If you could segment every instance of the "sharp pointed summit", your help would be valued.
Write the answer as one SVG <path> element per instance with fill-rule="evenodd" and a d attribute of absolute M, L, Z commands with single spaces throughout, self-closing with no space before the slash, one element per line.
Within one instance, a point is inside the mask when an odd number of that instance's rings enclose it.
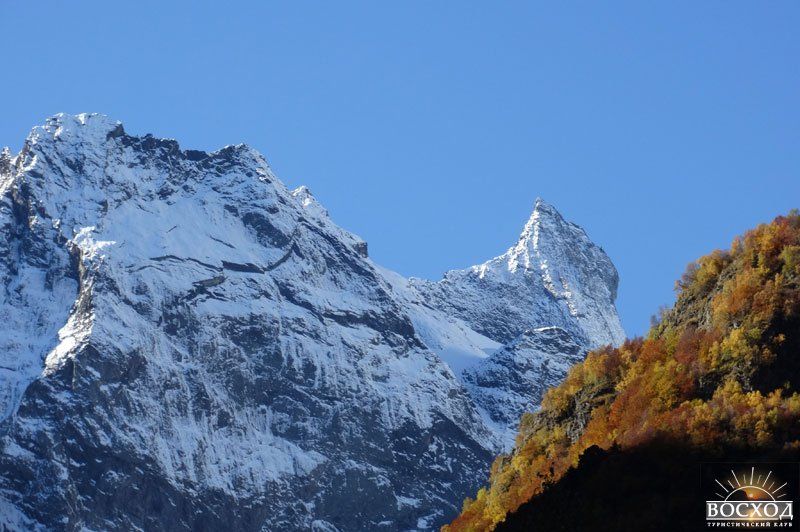
<path fill-rule="evenodd" d="M 565 220 L 555 208 L 538 198 L 533 211 L 517 242 L 502 255 L 469 269 L 449 271 L 439 283 L 418 282 L 434 301 L 458 314 L 483 334 L 499 342 L 508 342 L 527 329 L 554 325 L 563 326 L 583 342 L 592 347 L 608 344 L 618 345 L 625 337 L 614 307 L 619 275 L 606 253 L 591 241 L 583 229 Z M 494 305 L 491 300 L 496 293 L 504 293 L 503 305 Z"/>
<path fill-rule="evenodd" d="M 509 271 L 514 271 L 518 268 L 535 269 L 541 267 L 540 241 L 544 239 L 559 241 L 563 239 L 563 233 L 578 227 L 572 224 L 568 224 L 557 210 L 557 209 L 540 198 L 537 198 L 531 215 L 524 226 L 517 243 L 509 249 L 504 256 L 507 261 Z"/>
<path fill-rule="evenodd" d="M 462 346 L 440 348 L 437 352 L 453 367 L 459 367 L 461 378 L 489 424 L 495 428 L 506 448 L 512 445 L 520 414 L 537 408 L 545 389 L 561 381 L 570 365 L 582 359 L 588 349 L 623 343 L 625 336 L 614 305 L 618 281 L 617 271 L 604 251 L 592 242 L 582 228 L 565 220 L 555 208 L 538 197 L 531 215 L 525 224 L 517 242 L 503 254 L 482 264 L 463 270 L 450 271 L 438 282 L 411 280 L 412 285 L 424 301 L 448 315 L 457 318 L 482 335 L 503 346 L 483 357 L 462 355 L 458 360 L 453 353 L 466 353 Z"/>
<path fill-rule="evenodd" d="M 119 121 L 97 114 L 59 115 L 34 128 L 17 157 L 0 151 L 0 519 L 0 529 L 341 530 L 434 529 L 457 514 L 464 498 L 483 482 L 493 456 L 509 444 L 508 434 L 523 410 L 535 408 L 542 386 L 561 380 L 568 366 L 592 346 L 620 342 L 622 334 L 613 304 L 617 279 L 608 257 L 581 231 L 540 200 L 520 242 L 505 254 L 472 269 L 451 271 L 439 282 L 406 279 L 373 263 L 363 240 L 338 226 L 305 186 L 289 192 L 257 151 L 241 144 L 210 152 L 182 149 L 176 140 L 127 134 Z"/>

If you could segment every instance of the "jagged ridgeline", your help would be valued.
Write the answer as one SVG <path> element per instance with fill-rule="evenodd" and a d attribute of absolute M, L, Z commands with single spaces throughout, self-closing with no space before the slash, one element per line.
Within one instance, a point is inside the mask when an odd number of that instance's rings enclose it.
<path fill-rule="evenodd" d="M 736 458 L 752 460 L 770 458 L 796 461 L 800 444 L 800 246 L 800 216 L 794 210 L 735 239 L 729 251 L 716 251 L 692 264 L 677 285 L 679 295 L 673 308 L 663 313 L 646 338 L 628 341 L 618 348 L 598 349 L 571 369 L 564 383 L 546 392 L 540 413 L 524 415 L 514 450 L 494 461 L 489 486 L 465 501 L 461 515 L 443 531 L 504 529 L 579 530 L 660 530 L 689 528 L 688 516 L 702 515 L 702 499 L 696 497 L 699 461 Z"/>
<path fill-rule="evenodd" d="M 614 305 L 619 275 L 605 252 L 551 206 L 538 200 L 518 240 L 505 253 L 478 266 L 449 272 L 439 281 L 407 279 L 374 263 L 363 240 L 338 226 L 306 187 L 290 190 L 273 174 L 262 154 L 242 144 L 210 152 L 183 149 L 175 140 L 133 135 L 107 116 L 58 115 L 32 130 L 19 154 L 0 151 L 0 530 L 310 530 L 325 532 L 437 529 L 457 516 L 462 501 L 484 483 L 494 456 L 511 448 L 521 413 L 535 408 L 544 390 L 558 382 L 591 349 L 625 339 Z"/>

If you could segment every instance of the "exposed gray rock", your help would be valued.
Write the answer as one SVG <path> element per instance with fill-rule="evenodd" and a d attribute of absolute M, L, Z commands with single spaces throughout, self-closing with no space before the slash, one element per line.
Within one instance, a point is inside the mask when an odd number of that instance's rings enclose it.
<path fill-rule="evenodd" d="M 484 410 L 498 431 L 504 432 L 505 448 L 510 448 L 514 440 L 521 415 L 525 412 L 532 412 L 538 408 L 545 391 L 561 382 L 571 366 L 583 360 L 586 349 L 576 342 L 570 334 L 557 326 L 524 331 L 521 335 L 486 359 L 464 371 L 464 381 L 475 403 Z"/>
<path fill-rule="evenodd" d="M 99 115 L 56 116 L 31 132 L 20 155 L 0 155 L 0 530 L 401 530 L 434 528 L 459 512 L 461 501 L 484 481 L 491 459 L 502 446 L 506 427 L 575 357 L 574 348 L 616 340 L 613 306 L 616 272 L 574 226 L 567 225 L 569 252 L 552 240 L 547 256 L 564 258 L 549 276 L 561 285 L 525 290 L 526 283 L 542 284 L 541 270 L 532 269 L 507 288 L 496 274 L 465 273 L 461 286 L 451 273 L 441 284 L 411 283 L 375 265 L 367 256 L 365 241 L 336 226 L 306 188 L 290 192 L 272 173 L 262 156 L 246 146 L 230 146 L 211 153 L 183 149 L 173 140 L 128 135 L 119 123 Z M 464 352 L 477 366 L 462 375 L 453 365 Z M 564 339 L 555 329 L 525 332 L 533 324 L 563 326 Z M 514 398 L 510 403 L 491 393 L 492 383 Z M 599 290 L 597 302 L 586 289 L 574 296 L 574 285 Z M 555 300 L 539 306 L 537 296 Z"/>

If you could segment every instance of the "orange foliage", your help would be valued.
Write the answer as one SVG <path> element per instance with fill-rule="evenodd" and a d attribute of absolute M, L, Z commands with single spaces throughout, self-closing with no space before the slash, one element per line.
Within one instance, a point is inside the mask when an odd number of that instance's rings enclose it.
<path fill-rule="evenodd" d="M 687 441 L 701 449 L 729 448 L 758 449 L 800 446 L 800 396 L 792 390 L 800 384 L 800 362 L 794 362 L 800 343 L 800 215 L 796 211 L 754 229 L 735 241 L 729 251 L 716 251 L 692 264 L 678 283 L 678 301 L 653 328 L 646 339 L 634 339 L 617 348 L 606 348 L 590 353 L 584 362 L 573 367 L 562 384 L 546 393 L 539 413 L 524 415 L 513 453 L 498 457 L 491 471 L 490 485 L 465 501 L 462 514 L 443 531 L 489 531 L 508 514 L 557 480 L 577 462 L 582 452 L 592 446 L 629 448 L 661 438 Z"/>

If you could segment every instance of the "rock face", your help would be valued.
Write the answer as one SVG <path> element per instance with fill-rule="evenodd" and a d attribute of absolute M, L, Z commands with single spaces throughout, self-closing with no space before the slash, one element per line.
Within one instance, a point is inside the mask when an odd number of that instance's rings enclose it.
<path fill-rule="evenodd" d="M 522 409 L 535 407 L 542 387 L 558 380 L 586 348 L 619 341 L 623 335 L 613 306 L 617 276 L 608 258 L 577 228 L 540 201 L 518 245 L 503 256 L 435 283 L 405 279 L 372 263 L 364 241 L 335 225 L 306 188 L 288 191 L 257 152 L 245 146 L 230 146 L 212 153 L 180 149 L 176 141 L 128 135 L 119 123 L 100 115 L 58 115 L 32 131 L 19 155 L 0 152 L 0 528 L 70 530 L 402 530 L 431 528 L 456 515 L 463 498 L 483 482 L 493 455 L 505 445 Z"/>
<path fill-rule="evenodd" d="M 546 390 L 560 383 L 571 366 L 582 361 L 585 353 L 584 348 L 567 332 L 559 327 L 549 327 L 525 331 L 511 342 L 474 366 L 465 369 L 463 373 L 464 382 L 476 405 L 484 411 L 495 431 L 501 435 L 505 449 L 510 449 L 513 445 L 517 427 L 522 413 L 536 410 Z"/>

